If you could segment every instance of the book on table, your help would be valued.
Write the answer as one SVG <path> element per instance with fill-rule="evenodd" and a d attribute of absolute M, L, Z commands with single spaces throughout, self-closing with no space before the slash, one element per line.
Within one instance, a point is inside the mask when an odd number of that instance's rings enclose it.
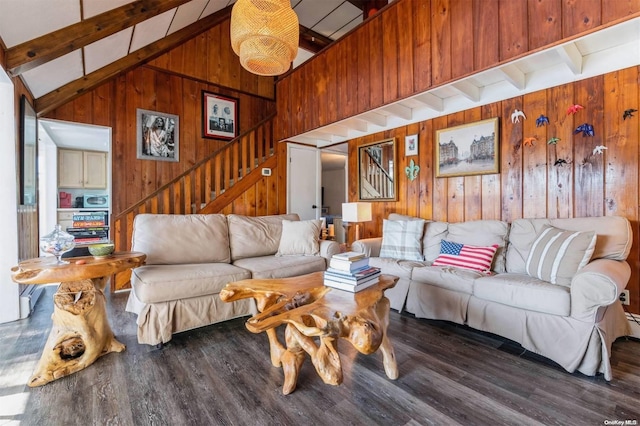
<path fill-rule="evenodd" d="M 369 267 L 369 258 L 365 257 L 354 261 L 344 260 L 333 257 L 330 260 L 329 266 L 334 269 L 349 272 L 353 272 L 365 268 Z"/>
<path fill-rule="evenodd" d="M 353 261 L 365 258 L 365 253 L 350 251 L 342 253 L 340 253 L 336 254 L 332 256 L 332 259 L 336 259 L 348 261 Z"/>
<path fill-rule="evenodd" d="M 325 280 L 330 280 L 338 282 L 342 282 L 347 284 L 356 285 L 374 278 L 377 278 L 381 273 L 379 268 L 370 267 L 360 272 L 353 274 L 349 274 L 342 271 L 337 271 L 330 268 L 325 271 L 324 276 Z"/>
<path fill-rule="evenodd" d="M 324 278 L 324 285 L 328 287 L 336 288 L 337 289 L 355 293 L 356 292 L 363 290 L 376 284 L 379 282 L 379 274 L 356 285 L 342 282 L 335 281 L 329 278 Z"/>

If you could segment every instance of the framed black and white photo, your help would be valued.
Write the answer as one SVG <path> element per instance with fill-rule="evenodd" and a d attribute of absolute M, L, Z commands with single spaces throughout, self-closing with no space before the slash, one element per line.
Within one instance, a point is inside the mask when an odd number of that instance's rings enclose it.
<path fill-rule="evenodd" d="M 489 174 L 499 173 L 499 121 L 497 117 L 435 131 L 435 160 L 436 178 L 447 177 Z"/>
<path fill-rule="evenodd" d="M 20 105 L 20 172 L 20 203 L 23 205 L 35 205 L 37 202 L 36 178 L 37 172 L 37 117 L 35 111 L 25 96 L 22 94 Z"/>
<path fill-rule="evenodd" d="M 419 135 L 415 134 L 413 135 L 405 136 L 405 156 L 409 156 L 418 155 L 418 136 Z"/>
<path fill-rule="evenodd" d="M 153 111 L 137 109 L 137 159 L 155 160 L 177 162 L 179 161 L 179 117 L 176 115 Z"/>
<path fill-rule="evenodd" d="M 239 135 L 238 116 L 238 99 L 207 92 L 202 90 L 203 137 L 224 140 L 231 140 Z"/>

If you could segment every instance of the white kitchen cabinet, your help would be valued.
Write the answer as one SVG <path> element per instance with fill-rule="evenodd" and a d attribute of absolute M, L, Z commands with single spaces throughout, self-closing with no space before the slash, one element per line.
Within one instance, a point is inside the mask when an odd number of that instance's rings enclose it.
<path fill-rule="evenodd" d="M 63 149 L 58 149 L 58 188 L 65 188 L 105 189 L 107 186 L 107 174 L 106 172 L 107 162 L 106 152 L 86 151 Z"/>

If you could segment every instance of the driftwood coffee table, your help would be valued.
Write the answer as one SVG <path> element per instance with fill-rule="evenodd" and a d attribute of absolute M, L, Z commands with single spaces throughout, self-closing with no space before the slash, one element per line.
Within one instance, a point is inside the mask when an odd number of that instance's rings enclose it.
<path fill-rule="evenodd" d="M 255 298 L 260 313 L 247 321 L 246 328 L 255 333 L 266 332 L 269 338 L 271 361 L 274 366 L 283 368 L 285 378 L 283 388 L 284 395 L 291 393 L 295 388 L 299 372 L 307 352 L 320 378 L 327 384 L 339 385 L 343 379 L 340 357 L 336 346 L 339 338 L 347 340 L 362 354 L 371 354 L 380 349 L 386 374 L 390 379 L 397 379 L 398 373 L 394 351 L 387 334 L 389 319 L 389 301 L 384 295 L 384 290 L 394 286 L 399 278 L 388 275 L 382 275 L 378 284 L 356 293 L 352 293 L 323 286 L 323 271 L 303 276 L 279 279 L 251 279 L 230 283 L 220 292 L 221 299 L 226 302 L 247 298 Z M 285 336 L 286 347 L 279 340 L 276 334 L 276 327 L 286 323 Z M 318 343 L 313 339 L 318 337 Z"/>
<path fill-rule="evenodd" d="M 137 252 L 117 252 L 105 258 L 82 257 L 68 258 L 69 263 L 57 264 L 55 257 L 42 257 L 24 261 L 12 269 L 12 280 L 22 284 L 46 284 L 60 282 L 60 286 L 54 296 L 54 312 L 52 316 L 52 328 L 36 370 L 28 382 L 31 387 L 42 385 L 85 368 L 90 365 L 99 357 L 111 352 L 123 352 L 125 345 L 116 340 L 107 320 L 104 290 L 109 277 L 113 274 L 142 265 L 146 258 L 145 254 Z"/>

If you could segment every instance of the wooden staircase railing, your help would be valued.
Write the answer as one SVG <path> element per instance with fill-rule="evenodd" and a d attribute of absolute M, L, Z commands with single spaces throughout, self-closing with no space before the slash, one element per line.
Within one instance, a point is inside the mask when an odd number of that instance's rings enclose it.
<path fill-rule="evenodd" d="M 178 214 L 201 213 L 214 213 L 226 206 L 214 200 L 224 194 L 221 200 L 233 201 L 230 190 L 235 185 L 239 183 L 253 171 L 268 162 L 277 153 L 273 136 L 273 114 L 201 161 L 168 183 L 159 188 L 151 194 L 112 218 L 111 236 L 117 251 L 130 250 L 133 228 L 133 222 L 136 215 L 143 213 Z M 120 290 L 129 281 L 130 273 L 120 274 L 111 283 L 111 291 Z M 238 185 L 239 192 L 246 185 Z"/>

